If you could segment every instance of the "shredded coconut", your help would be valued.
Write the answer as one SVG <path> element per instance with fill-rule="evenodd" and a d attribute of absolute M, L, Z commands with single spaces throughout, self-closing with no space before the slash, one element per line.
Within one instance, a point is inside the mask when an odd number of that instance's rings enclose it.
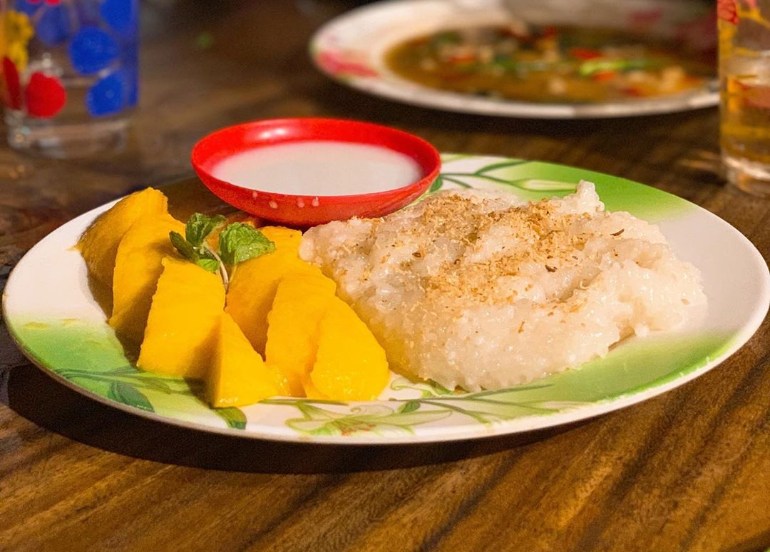
<path fill-rule="evenodd" d="M 591 183 L 581 181 L 575 194 L 563 198 L 526 203 L 509 194 L 470 190 L 440 192 L 384 218 L 334 222 L 307 230 L 299 254 L 319 266 L 338 283 L 340 295 L 352 305 L 385 347 L 392 367 L 400 372 L 468 390 L 493 389 L 527 382 L 606 354 L 611 346 L 627 336 L 677 329 L 704 313 L 706 302 L 697 268 L 675 258 L 659 228 L 624 212 L 606 212 Z"/>

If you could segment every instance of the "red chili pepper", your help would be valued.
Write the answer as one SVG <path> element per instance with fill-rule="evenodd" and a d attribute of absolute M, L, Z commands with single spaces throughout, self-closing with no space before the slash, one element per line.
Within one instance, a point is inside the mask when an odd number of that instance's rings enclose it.
<path fill-rule="evenodd" d="M 623 95 L 629 97 L 645 97 L 646 95 L 640 88 L 634 87 L 627 87 L 620 90 Z"/>
<path fill-rule="evenodd" d="M 597 58 L 602 57 L 602 53 L 598 50 L 590 48 L 580 47 L 574 47 L 569 50 L 569 55 L 574 58 L 585 61 Z"/>
<path fill-rule="evenodd" d="M 476 57 L 474 53 L 466 53 L 454 54 L 448 57 L 448 61 L 452 63 L 465 63 L 475 61 Z"/>
<path fill-rule="evenodd" d="M 598 82 L 606 82 L 611 80 L 616 77 L 617 73 L 616 71 L 604 70 L 606 71 L 597 71 L 591 75 L 592 79 Z"/>

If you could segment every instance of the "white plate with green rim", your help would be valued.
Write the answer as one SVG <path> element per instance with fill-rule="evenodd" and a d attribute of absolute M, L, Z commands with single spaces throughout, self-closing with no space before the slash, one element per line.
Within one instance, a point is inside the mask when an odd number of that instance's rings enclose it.
<path fill-rule="evenodd" d="M 274 398 L 248 407 L 213 410 L 198 398 L 200 387 L 180 379 L 140 372 L 129 362 L 89 289 L 85 264 L 73 246 L 86 226 L 110 205 L 90 211 L 59 228 L 31 249 L 10 274 L 3 297 L 4 316 L 11 334 L 24 353 L 45 372 L 65 385 L 104 404 L 163 422 L 210 432 L 253 438 L 310 443 L 377 444 L 447 441 L 524 432 L 582 420 L 638 403 L 684 384 L 720 364 L 750 339 L 765 317 L 770 303 L 770 275 L 766 261 L 746 237 L 715 215 L 687 201 L 654 188 L 609 175 L 554 164 L 497 157 L 444 155 L 442 173 L 432 188 L 469 188 L 504 190 L 526 199 L 567 195 L 582 178 L 594 182 L 599 195 L 610 211 L 624 210 L 659 225 L 678 256 L 700 268 L 709 304 L 708 316 L 696 330 L 626 340 L 601 359 L 527 385 L 480 393 L 458 394 L 427 383 L 417 383 L 395 375 L 379 400 L 364 402 L 329 402 L 291 398 Z"/>
<path fill-rule="evenodd" d="M 357 8 L 341 15 L 322 26 L 313 36 L 309 46 L 311 58 L 318 69 L 331 78 L 345 85 L 373 95 L 409 104 L 457 112 L 497 116 L 536 118 L 597 118 L 635 116 L 676 112 L 715 106 L 718 102 L 718 85 L 715 78 L 708 81 L 704 86 L 675 95 L 584 104 L 562 103 L 541 103 L 498 99 L 439 90 L 417 84 L 395 74 L 385 63 L 386 52 L 404 40 L 446 29 L 469 26 L 492 25 L 511 20 L 513 16 L 538 24 L 551 24 L 569 26 L 585 26 L 588 20 L 594 27 L 603 26 L 624 29 L 651 21 L 662 34 L 695 36 L 702 42 L 711 33 L 716 44 L 715 29 L 702 2 L 671 2 L 667 0 L 637 0 L 633 2 L 608 2 L 600 14 L 590 0 L 553 0 L 538 3 L 508 0 L 509 4 L 518 4 L 508 11 L 499 0 L 386 0 Z"/>

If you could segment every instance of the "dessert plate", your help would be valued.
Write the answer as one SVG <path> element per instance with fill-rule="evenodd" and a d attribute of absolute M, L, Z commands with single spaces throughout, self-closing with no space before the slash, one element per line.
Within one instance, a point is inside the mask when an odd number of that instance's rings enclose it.
<path fill-rule="evenodd" d="M 688 382 L 719 365 L 752 337 L 764 318 L 770 304 L 770 277 L 766 261 L 746 237 L 717 216 L 687 201 L 654 188 L 609 175 L 554 164 L 497 157 L 444 155 L 442 172 L 431 188 L 469 188 L 505 190 L 526 200 L 572 193 L 580 179 L 591 180 L 609 210 L 624 210 L 659 225 L 678 256 L 700 268 L 709 304 L 708 316 L 698 328 L 685 332 L 626 340 L 601 359 L 527 385 L 475 393 L 458 393 L 427 382 L 415 382 L 394 374 L 379 400 L 349 403 L 278 397 L 244 408 L 211 409 L 199 398 L 202 394 L 198 383 L 138 371 L 126 356 L 89 289 L 85 264 L 73 246 L 84 229 L 107 205 L 87 213 L 60 227 L 32 248 L 11 273 L 2 299 L 6 325 L 21 350 L 46 373 L 68 387 L 112 407 L 170 424 L 242 437 L 312 443 L 372 444 L 438 442 L 524 432 L 582 420 L 638 403 Z"/>

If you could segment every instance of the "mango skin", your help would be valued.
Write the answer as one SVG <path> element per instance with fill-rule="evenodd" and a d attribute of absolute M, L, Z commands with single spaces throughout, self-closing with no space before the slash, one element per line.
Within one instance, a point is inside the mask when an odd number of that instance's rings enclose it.
<path fill-rule="evenodd" d="M 184 235 L 185 225 L 171 216 L 167 215 L 145 215 L 136 220 L 128 229 L 121 239 L 117 249 L 112 285 L 113 299 L 112 314 L 108 321 L 119 337 L 136 344 L 141 343 L 157 282 L 163 269 L 161 262 L 164 257 L 175 255 L 175 250 L 169 239 L 169 232 L 174 231 Z"/>
<path fill-rule="evenodd" d="M 112 287 L 115 262 L 120 240 L 134 222 L 141 217 L 148 215 L 162 216 L 168 213 L 166 196 L 161 192 L 151 187 L 146 189 L 133 193 L 120 200 L 111 208 L 100 215 L 86 230 L 81 236 L 76 246 L 85 260 L 90 278 L 99 285 L 109 289 Z"/>
<path fill-rule="evenodd" d="M 303 382 L 312 369 L 318 345 L 318 330 L 320 321 L 335 295 L 336 285 L 334 281 L 320 273 L 288 273 L 278 283 L 271 309 L 267 317 L 268 324 L 265 359 L 268 365 L 276 367 L 287 380 L 291 396 L 304 396 Z"/>
<path fill-rule="evenodd" d="M 246 261 L 237 266 L 231 280 L 227 294 L 226 310 L 240 327 L 252 345 L 260 354 L 264 354 L 267 340 L 267 317 L 272 305 L 279 281 L 288 273 L 313 273 L 320 274 L 320 269 L 301 260 L 297 254 L 301 237 L 301 231 L 280 227 L 267 227 L 260 228 L 264 235 L 273 241 L 276 247 L 275 251 Z"/>
<path fill-rule="evenodd" d="M 356 314 L 350 306 L 334 295 L 319 322 L 318 333 L 318 344 L 315 360 L 312 369 L 304 383 L 305 395 L 310 398 L 348 401 L 376 399 L 388 383 L 390 374 L 385 352 L 364 322 Z"/>
<path fill-rule="evenodd" d="M 153 297 L 137 364 L 141 369 L 157 373 L 188 378 L 201 378 L 205 376 L 212 361 L 220 319 L 225 300 L 225 291 L 220 275 L 209 272 L 191 262 L 172 257 L 165 257 L 162 261 L 163 268 Z"/>
<path fill-rule="evenodd" d="M 206 395 L 209 404 L 215 408 L 242 406 L 256 403 L 268 397 L 286 394 L 287 386 L 285 379 L 278 370 L 265 364 L 261 356 L 253 348 L 239 327 L 228 313 L 221 312 L 214 356 L 211 368 L 206 377 Z"/>

